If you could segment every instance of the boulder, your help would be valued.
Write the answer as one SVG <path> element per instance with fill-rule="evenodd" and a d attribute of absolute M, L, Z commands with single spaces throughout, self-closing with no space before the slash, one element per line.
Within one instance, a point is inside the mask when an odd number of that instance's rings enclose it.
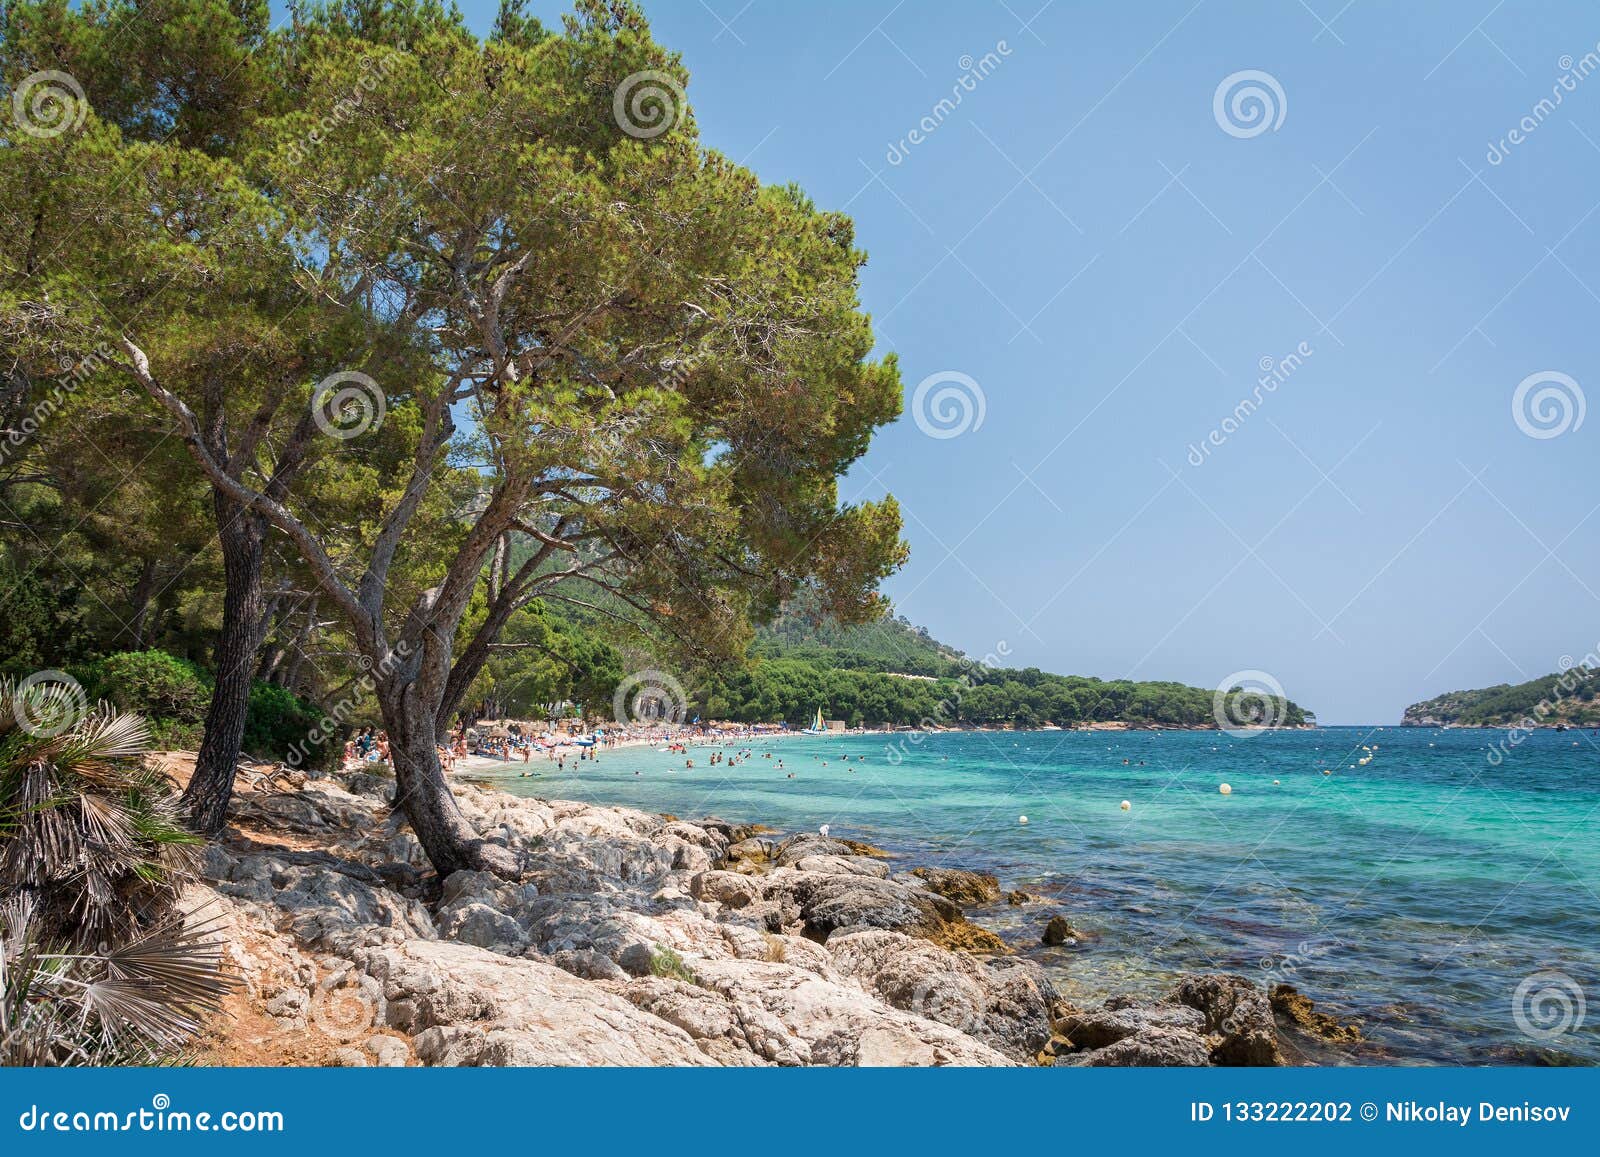
<path fill-rule="evenodd" d="M 965 921 L 957 906 L 943 897 L 893 881 L 860 876 L 841 876 L 798 873 L 767 876 L 767 897 L 794 906 L 806 936 L 823 943 L 834 929 L 849 927 L 874 927 L 925 935 L 949 923 Z"/>
<path fill-rule="evenodd" d="M 812 833 L 799 833 L 784 840 L 777 846 L 771 858 L 777 866 L 795 866 L 799 860 L 811 856 L 826 856 L 849 857 L 853 854 L 849 845 L 843 841 Z"/>
<path fill-rule="evenodd" d="M 557 952 L 548 958 L 550 963 L 575 976 L 589 980 L 603 980 L 626 981 L 629 975 L 624 969 L 609 957 L 596 951 L 587 949 L 570 949 Z"/>
<path fill-rule="evenodd" d="M 837 875 L 855 875 L 868 876 L 882 879 L 889 877 L 889 866 L 883 861 L 866 857 L 813 854 L 804 856 L 792 863 L 798 871 Z"/>
<path fill-rule="evenodd" d="M 468 902 L 451 908 L 440 917 L 439 930 L 442 937 L 513 956 L 528 946 L 529 936 L 513 918 L 482 902 Z"/>
<path fill-rule="evenodd" d="M 505 957 L 453 941 L 409 941 L 357 953 L 360 966 L 383 986 L 389 1025 L 413 1035 L 416 1055 L 424 1064 L 481 1065 L 655 1066 L 660 1065 L 704 1065 L 714 1063 L 683 1030 L 645 1012 L 603 988 L 538 960 Z"/>
<path fill-rule="evenodd" d="M 995 876 L 956 868 L 918 867 L 908 874 L 923 881 L 928 889 L 962 906 L 973 906 L 997 902 L 1002 897 L 999 882 Z"/>
<path fill-rule="evenodd" d="M 793 1037 L 781 1022 L 765 1009 L 747 1000 L 731 999 L 723 994 L 675 979 L 651 976 L 632 981 L 623 994 L 632 1004 L 685 1031 L 708 1055 L 724 1064 L 743 1065 L 767 1063 L 788 1066 L 807 1064 L 811 1056 L 808 1044 Z"/>
<path fill-rule="evenodd" d="M 946 1025 L 974 1037 L 1019 1062 L 1029 1062 L 1051 1039 L 1050 1007 L 1057 997 L 1054 988 L 1038 967 L 1024 961 L 982 961 L 897 932 L 872 929 L 841 931 L 828 939 L 827 948 L 840 974 L 853 978 L 891 1006 Z"/>
<path fill-rule="evenodd" d="M 393 779 L 366 772 L 354 772 L 345 779 L 345 787 L 351 794 L 366 797 L 386 804 L 394 792 L 395 784 Z"/>
<path fill-rule="evenodd" d="M 704 871 L 691 878 L 689 887 L 690 895 L 697 900 L 719 904 L 727 908 L 740 909 L 759 902 L 762 898 L 762 889 L 758 881 L 747 875 L 724 871 Z"/>
<path fill-rule="evenodd" d="M 777 1018 L 789 1035 L 809 1046 L 811 1065 L 899 1064 L 954 1065 L 1007 1065 L 1014 1063 L 993 1048 L 946 1025 L 890 1006 L 879 997 L 848 980 L 827 978 L 788 963 L 745 960 L 695 960 L 694 965 L 700 987 L 718 992 L 734 1002 L 753 1004 Z"/>
<path fill-rule="evenodd" d="M 1056 1021 L 1056 1030 L 1067 1038 L 1073 1048 L 1081 1050 L 1100 1049 L 1150 1029 L 1179 1029 L 1198 1035 L 1205 1031 L 1206 1017 L 1199 1010 L 1182 1005 L 1136 1006 L 1106 1007 L 1095 1010 L 1073 1010 Z"/>
<path fill-rule="evenodd" d="M 420 902 L 391 891 L 375 873 L 363 865 L 322 853 L 296 852 L 276 849 L 271 853 L 239 856 L 233 863 L 229 880 L 216 885 L 225 894 L 276 906 L 286 914 L 290 930 L 301 943 L 329 951 L 345 951 L 368 942 L 374 929 L 392 929 L 402 937 L 436 938 L 438 934 L 430 914 Z"/>
<path fill-rule="evenodd" d="M 984 955 L 1002 955 L 1012 951 L 997 934 L 964 920 L 944 924 L 928 933 L 928 938 L 938 945 L 952 950 Z"/>
<path fill-rule="evenodd" d="M 750 865 L 766 864 L 772 860 L 776 852 L 776 844 L 771 839 L 759 836 L 753 836 L 730 843 L 725 852 L 725 860 Z"/>
<path fill-rule="evenodd" d="M 1055 915 L 1050 918 L 1041 937 L 1041 942 L 1047 946 L 1060 946 L 1076 944 L 1087 937 L 1064 916 Z"/>
<path fill-rule="evenodd" d="M 1204 974 L 1184 977 L 1171 992 L 1169 1000 L 1198 1010 L 1205 1015 L 1204 1031 L 1212 1039 L 1211 1056 L 1216 1065 L 1267 1066 L 1283 1064 L 1271 1007 L 1265 993 L 1246 977 L 1229 974 Z"/>
<path fill-rule="evenodd" d="M 1291 985 L 1280 983 L 1271 990 L 1269 1000 L 1272 1010 L 1299 1029 L 1327 1043 L 1338 1045 L 1352 1045 L 1362 1043 L 1364 1039 L 1359 1023 L 1342 1023 L 1332 1015 L 1315 1011 L 1315 1004 Z"/>
<path fill-rule="evenodd" d="M 376 1035 L 365 1041 L 364 1049 L 373 1056 L 376 1067 L 407 1067 L 411 1057 L 410 1049 L 404 1041 L 396 1037 Z"/>
<path fill-rule="evenodd" d="M 1106 1047 L 1075 1056 L 1065 1062 L 1069 1065 L 1096 1067 L 1203 1067 L 1212 1063 L 1207 1041 L 1195 1033 L 1183 1029 L 1152 1027 L 1122 1039 Z"/>

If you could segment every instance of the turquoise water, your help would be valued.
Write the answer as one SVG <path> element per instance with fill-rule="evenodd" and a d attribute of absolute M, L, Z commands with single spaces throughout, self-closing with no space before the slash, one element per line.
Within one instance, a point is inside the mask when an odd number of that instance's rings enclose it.
<path fill-rule="evenodd" d="M 1157 993 L 1180 971 L 1223 969 L 1298 987 L 1327 1011 L 1359 1019 L 1372 1043 L 1350 1054 L 1356 1062 L 1529 1063 L 1600 1060 L 1600 737 L 1584 732 L 1541 732 L 1489 759 L 1501 731 L 1328 728 L 1248 735 L 1211 732 L 1066 732 L 848 736 L 752 742 L 755 758 L 732 768 L 708 766 L 709 748 L 691 749 L 696 766 L 656 749 L 621 749 L 562 772 L 536 761 L 534 778 L 482 776 L 518 794 L 622 804 L 694 818 L 710 815 L 804 831 L 828 822 L 834 834 L 868 840 L 917 862 L 978 868 L 1045 899 L 1018 909 L 1001 904 L 973 915 L 1047 968 L 1065 994 L 1082 1002 L 1118 992 Z M 1057 950 L 1036 945 L 1042 922 L 1058 910 L 1097 938 Z M 1548 974 L 1517 995 L 1526 977 Z"/>

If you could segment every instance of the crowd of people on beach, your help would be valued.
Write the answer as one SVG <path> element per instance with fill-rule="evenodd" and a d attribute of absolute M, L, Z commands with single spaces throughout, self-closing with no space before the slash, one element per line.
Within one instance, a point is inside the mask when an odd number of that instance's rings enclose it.
<path fill-rule="evenodd" d="M 511 721 L 459 726 L 436 747 L 442 768 L 448 773 L 456 771 L 462 760 L 470 757 L 525 765 L 524 776 L 535 774 L 529 766 L 537 754 L 564 771 L 569 763 L 598 760 L 601 751 L 622 746 L 658 745 L 675 754 L 687 754 L 689 747 L 787 734 L 785 726 L 768 724 L 668 724 L 656 723 L 612 724 L 587 730 L 580 719 L 554 724 L 533 724 Z M 387 732 L 368 725 L 346 743 L 344 753 L 345 768 L 367 764 L 392 765 Z M 751 756 L 747 750 L 729 759 L 715 752 L 711 763 L 736 763 Z"/>

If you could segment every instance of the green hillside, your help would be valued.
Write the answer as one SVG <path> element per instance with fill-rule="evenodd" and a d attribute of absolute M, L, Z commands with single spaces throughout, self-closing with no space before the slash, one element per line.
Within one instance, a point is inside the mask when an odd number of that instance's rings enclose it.
<path fill-rule="evenodd" d="M 748 722 L 808 722 L 819 705 L 827 716 L 853 724 L 1032 727 L 1122 722 L 1135 726 L 1215 727 L 1215 690 L 1170 682 L 1139 682 L 1050 674 L 1035 668 L 1011 669 L 975 661 L 898 615 L 865 626 L 843 627 L 818 616 L 809 606 L 795 605 L 757 633 L 746 668 L 716 673 L 704 683 L 700 702 L 707 717 Z M 1301 727 L 1315 717 L 1292 702 L 1236 692 L 1229 700 L 1229 718 Z"/>
<path fill-rule="evenodd" d="M 1569 670 L 1516 685 L 1502 684 L 1475 690 L 1454 691 L 1409 706 L 1402 717 L 1402 726 L 1566 726 L 1600 727 L 1600 668 L 1574 667 Z"/>
<path fill-rule="evenodd" d="M 959 650 L 934 640 L 926 629 L 913 624 L 903 616 L 891 614 L 872 624 L 846 627 L 818 614 L 811 603 L 798 601 L 785 609 L 772 623 L 760 628 L 748 652 L 755 658 L 784 658 L 847 670 L 898 673 L 923 676 L 941 676 L 958 674 L 963 656 Z"/>

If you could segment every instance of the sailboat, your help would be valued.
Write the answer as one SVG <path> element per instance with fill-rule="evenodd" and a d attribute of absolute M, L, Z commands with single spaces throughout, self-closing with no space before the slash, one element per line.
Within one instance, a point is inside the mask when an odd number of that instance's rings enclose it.
<path fill-rule="evenodd" d="M 824 724 L 822 709 L 819 706 L 816 712 L 812 726 L 804 730 L 804 734 L 826 734 L 827 730 Z"/>

